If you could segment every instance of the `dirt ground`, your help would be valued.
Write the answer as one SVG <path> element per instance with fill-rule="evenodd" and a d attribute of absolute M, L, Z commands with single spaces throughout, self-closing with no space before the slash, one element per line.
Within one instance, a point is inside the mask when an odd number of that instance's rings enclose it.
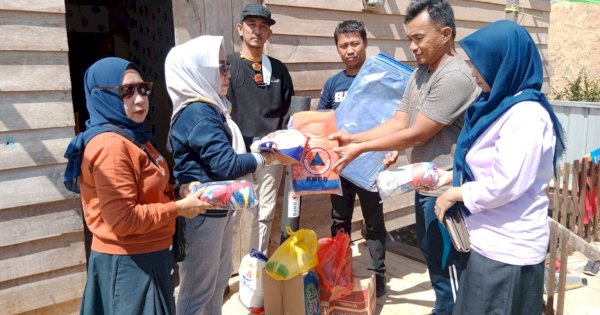
<path fill-rule="evenodd" d="M 552 90 L 559 90 L 569 82 L 576 79 L 581 69 L 585 69 L 590 78 L 600 78 L 600 5 L 596 4 L 574 3 L 564 1 L 552 4 L 550 15 L 550 22 L 548 44 L 548 50 L 550 62 L 550 81 Z"/>

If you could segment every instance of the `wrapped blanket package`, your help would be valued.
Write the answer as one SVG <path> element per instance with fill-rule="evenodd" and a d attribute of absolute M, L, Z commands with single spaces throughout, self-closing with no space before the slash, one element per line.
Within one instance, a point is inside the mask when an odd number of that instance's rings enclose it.
<path fill-rule="evenodd" d="M 294 114 L 290 122 L 290 127 L 299 131 L 307 137 L 308 141 L 306 146 L 300 163 L 292 164 L 292 185 L 294 192 L 297 196 L 312 194 L 336 194 L 341 195 L 341 183 L 338 174 L 333 171 L 333 166 L 339 159 L 338 154 L 333 151 L 333 148 L 338 146 L 338 141 L 329 140 L 328 136 L 336 131 L 335 114 L 333 111 L 302 111 Z"/>
<path fill-rule="evenodd" d="M 196 192 L 203 188 L 205 189 L 199 199 L 208 203 L 219 209 L 235 210 L 252 208 L 258 205 L 258 202 L 255 190 L 255 186 L 252 182 L 244 180 L 230 180 L 228 181 L 220 181 L 204 183 L 193 188 L 192 192 Z"/>
<path fill-rule="evenodd" d="M 353 133 L 358 133 L 372 128 L 390 119 L 394 114 L 399 105 L 412 72 L 410 68 L 384 54 L 380 53 L 367 59 L 349 89 L 345 98 L 336 110 L 336 121 L 337 129 Z M 362 188 L 371 191 L 375 191 L 377 174 L 383 170 L 383 160 L 387 152 L 365 152 L 349 164 L 342 170 L 342 176 Z"/>
<path fill-rule="evenodd" d="M 279 152 L 287 158 L 289 158 L 291 163 L 297 163 L 301 162 L 303 152 L 308 140 L 300 131 L 292 129 L 286 130 L 279 130 L 268 135 L 252 143 L 251 147 L 251 152 L 259 153 L 260 152 Z"/>
<path fill-rule="evenodd" d="M 439 175 L 437 167 L 434 163 L 426 162 L 421 162 L 399 167 L 395 169 L 382 171 L 378 176 L 376 183 L 381 198 L 384 199 L 396 193 L 401 193 L 413 190 L 418 187 L 430 188 L 431 189 L 437 187 L 438 183 Z"/>

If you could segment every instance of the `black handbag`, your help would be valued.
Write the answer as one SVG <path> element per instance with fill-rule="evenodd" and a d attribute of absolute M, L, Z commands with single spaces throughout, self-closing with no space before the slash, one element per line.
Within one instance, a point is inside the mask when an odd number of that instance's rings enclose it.
<path fill-rule="evenodd" d="M 186 223 L 184 217 L 176 217 L 176 228 L 175 232 L 173 236 L 173 250 L 176 263 L 177 262 L 181 262 L 185 259 L 186 255 L 186 251 L 187 243 L 185 233 Z"/>

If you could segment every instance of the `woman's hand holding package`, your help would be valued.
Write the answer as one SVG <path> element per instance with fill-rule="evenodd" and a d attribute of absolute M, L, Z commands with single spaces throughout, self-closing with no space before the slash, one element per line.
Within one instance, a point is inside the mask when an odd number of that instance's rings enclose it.
<path fill-rule="evenodd" d="M 449 171 L 441 169 L 438 169 L 438 184 L 436 188 L 434 189 L 438 189 L 441 187 L 452 183 L 453 179 L 453 171 L 451 170 Z"/>
<path fill-rule="evenodd" d="M 286 165 L 294 163 L 295 161 L 284 155 L 278 152 L 276 146 L 274 146 L 274 148 L 273 152 L 262 152 L 260 153 L 263 157 L 265 161 L 265 165 L 270 165 L 281 164 Z"/>
<path fill-rule="evenodd" d="M 179 215 L 188 218 L 193 218 L 199 214 L 204 213 L 208 207 L 212 206 L 208 203 L 200 200 L 199 197 L 203 194 L 203 189 L 201 189 L 195 193 L 191 193 L 193 187 L 200 185 L 200 182 L 197 181 L 189 183 L 180 186 L 179 190 L 180 196 L 185 197 L 175 202 L 179 208 Z"/>
<path fill-rule="evenodd" d="M 308 140 L 309 139 L 299 131 L 294 129 L 287 129 L 285 130 L 278 130 L 267 135 L 258 140 L 253 142 L 251 146 L 251 152 L 257 153 L 261 153 L 264 159 L 266 165 L 275 164 L 293 164 L 301 161 L 303 152 Z"/>

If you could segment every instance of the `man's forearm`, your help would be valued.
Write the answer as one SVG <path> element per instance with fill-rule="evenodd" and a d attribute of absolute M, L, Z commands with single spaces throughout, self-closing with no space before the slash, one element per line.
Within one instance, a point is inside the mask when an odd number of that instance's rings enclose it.
<path fill-rule="evenodd" d="M 357 143 L 361 143 L 376 140 L 380 138 L 385 137 L 389 135 L 397 132 L 408 127 L 406 122 L 404 122 L 402 118 L 396 114 L 395 116 L 381 124 L 368 130 L 355 134 L 354 134 L 352 142 Z"/>
<path fill-rule="evenodd" d="M 386 151 L 403 150 L 407 148 L 421 146 L 427 142 L 410 128 L 398 130 L 383 134 L 384 135 L 360 143 L 359 146 L 361 153 L 373 151 Z"/>

